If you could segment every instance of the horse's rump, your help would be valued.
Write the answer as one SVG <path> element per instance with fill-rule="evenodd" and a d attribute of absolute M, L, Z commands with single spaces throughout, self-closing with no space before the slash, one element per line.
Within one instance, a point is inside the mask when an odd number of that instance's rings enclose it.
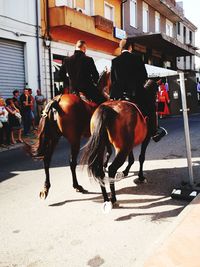
<path fill-rule="evenodd" d="M 103 104 L 97 109 L 92 117 L 91 124 L 91 132 L 93 132 L 93 128 L 95 123 L 96 117 L 102 105 L 107 108 L 107 114 L 109 109 L 114 111 L 108 115 L 110 119 L 107 119 L 106 127 L 108 134 L 109 141 L 113 144 L 116 149 L 125 149 L 130 150 L 137 145 L 143 142 L 147 134 L 147 125 L 146 118 L 144 118 L 142 114 L 136 105 L 130 102 L 126 101 L 110 101 Z"/>
<path fill-rule="evenodd" d="M 60 115 L 59 111 L 57 117 L 57 122 L 59 129 L 64 136 L 68 139 L 72 140 L 75 137 L 84 135 L 85 136 L 89 136 L 89 129 L 90 119 L 96 107 L 96 106 L 92 101 L 91 103 L 87 101 L 82 100 L 79 96 L 72 94 L 66 94 L 61 97 L 59 104 L 59 105 L 63 112 Z"/>

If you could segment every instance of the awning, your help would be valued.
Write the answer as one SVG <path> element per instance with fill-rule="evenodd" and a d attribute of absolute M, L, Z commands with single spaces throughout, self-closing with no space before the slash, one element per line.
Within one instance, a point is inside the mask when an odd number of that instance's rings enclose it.
<path fill-rule="evenodd" d="M 195 50 L 188 46 L 180 42 L 176 39 L 166 35 L 167 34 L 161 33 L 156 33 L 154 34 L 150 34 L 138 36 L 129 37 L 129 39 L 132 43 L 136 43 L 147 47 L 148 48 L 157 50 L 162 53 L 169 56 L 176 56 L 174 57 L 186 56 L 195 55 Z"/>
<path fill-rule="evenodd" d="M 158 77 L 166 77 L 171 76 L 178 75 L 178 72 L 173 70 L 164 68 L 158 67 L 151 65 L 145 64 L 145 65 L 148 75 L 149 78 Z"/>
<path fill-rule="evenodd" d="M 169 69 L 159 67 L 151 65 L 145 64 L 145 65 L 148 75 L 149 78 L 158 77 L 162 77 L 173 76 L 178 74 L 177 71 L 176 71 Z M 96 61 L 95 60 L 95 64 L 99 73 L 102 73 L 106 68 L 109 72 L 111 68 L 111 60 L 105 59 L 103 58 Z"/>

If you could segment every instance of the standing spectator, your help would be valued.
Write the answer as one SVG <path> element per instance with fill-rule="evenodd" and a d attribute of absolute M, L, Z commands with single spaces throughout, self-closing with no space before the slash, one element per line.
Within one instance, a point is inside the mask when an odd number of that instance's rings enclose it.
<path fill-rule="evenodd" d="M 157 97 L 158 101 L 158 114 L 160 118 L 161 118 L 166 115 L 169 115 L 170 114 L 168 104 L 169 106 L 169 101 L 170 103 L 169 97 L 164 84 L 162 81 L 159 81 L 159 89 Z"/>
<path fill-rule="evenodd" d="M 29 134 L 30 133 L 31 121 L 31 107 L 32 103 L 31 102 L 31 98 L 29 92 L 27 88 L 25 88 L 23 94 L 20 96 L 21 112 L 23 123 L 24 130 L 24 134 L 25 136 Z"/>
<path fill-rule="evenodd" d="M 8 122 L 8 113 L 5 106 L 5 102 L 3 98 L 0 98 L 0 146 L 4 147 L 6 145 L 10 145 L 10 128 Z"/>
<path fill-rule="evenodd" d="M 16 130 L 17 134 L 17 142 L 22 143 L 23 141 L 21 137 L 22 131 L 21 121 L 21 117 L 19 109 L 17 109 L 12 99 L 6 99 L 6 109 L 8 112 L 8 122 L 10 127 L 11 133 L 11 144 L 15 144 L 16 143 L 14 137 L 14 133 Z"/>
<path fill-rule="evenodd" d="M 33 128 L 33 130 L 37 130 L 36 126 L 35 125 L 35 117 L 34 113 L 35 105 L 35 100 L 33 96 L 32 95 L 32 89 L 29 88 L 28 90 L 31 100 L 31 124 Z"/>
<path fill-rule="evenodd" d="M 19 90 L 17 90 L 17 89 L 13 91 L 13 98 L 12 99 L 16 108 L 20 110 L 20 103 Z"/>
<path fill-rule="evenodd" d="M 40 121 L 42 111 L 43 111 L 46 100 L 45 96 L 44 98 L 44 95 L 41 94 L 41 90 L 39 89 L 37 89 L 37 96 L 36 94 L 35 98 L 37 113 L 37 119 L 39 123 L 39 119 Z"/>
<path fill-rule="evenodd" d="M 198 102 L 200 105 L 200 81 L 198 81 L 197 86 L 197 94 Z"/>

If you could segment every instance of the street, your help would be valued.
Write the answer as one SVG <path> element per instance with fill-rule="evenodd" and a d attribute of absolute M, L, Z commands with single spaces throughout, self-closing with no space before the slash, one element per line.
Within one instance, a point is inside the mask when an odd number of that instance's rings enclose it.
<path fill-rule="evenodd" d="M 16 266 L 33 267 L 82 267 L 86 266 L 95 267 L 101 266 L 106 267 L 142 267 L 142 263 L 149 254 L 158 239 L 162 237 L 178 215 L 189 202 L 171 199 L 170 195 L 173 188 L 183 181 L 188 181 L 188 174 L 182 116 L 160 120 L 160 125 L 168 129 L 168 135 L 157 143 L 151 142 L 147 149 L 146 158 L 144 168 L 147 179 L 147 184 L 136 185 L 133 180 L 137 178 L 139 147 L 136 148 L 134 153 L 136 160 L 128 177 L 116 183 L 116 192 L 120 207 L 112 210 L 110 214 L 103 214 L 101 209 L 102 199 L 99 185 L 88 178 L 86 169 L 78 166 L 77 173 L 79 183 L 88 191 L 87 195 L 73 191 L 71 175 L 68 164 L 68 146 L 66 140 L 61 140 L 55 152 L 50 170 L 51 178 L 51 187 L 48 198 L 44 201 L 39 199 L 39 192 L 44 182 L 44 172 L 42 162 L 34 161 L 28 156 L 22 148 L 5 151 L 0 154 L 0 234 L 1 238 L 0 247 L 0 267 Z M 200 115 L 196 114 L 189 117 L 194 177 L 196 182 L 200 180 L 199 166 L 200 162 Z"/>

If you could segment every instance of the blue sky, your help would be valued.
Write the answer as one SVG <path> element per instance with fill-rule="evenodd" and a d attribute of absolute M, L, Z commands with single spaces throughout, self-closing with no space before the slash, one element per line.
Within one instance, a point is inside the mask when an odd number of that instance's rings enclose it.
<path fill-rule="evenodd" d="M 194 25 L 198 27 L 198 29 L 195 36 L 196 40 L 196 46 L 200 48 L 200 1 L 198 0 L 182 0 L 183 4 L 183 6 L 185 13 L 185 17 L 191 21 Z M 196 63 L 200 68 L 200 60 L 199 57 L 196 61 Z M 199 50 L 198 52 L 200 52 Z"/>

